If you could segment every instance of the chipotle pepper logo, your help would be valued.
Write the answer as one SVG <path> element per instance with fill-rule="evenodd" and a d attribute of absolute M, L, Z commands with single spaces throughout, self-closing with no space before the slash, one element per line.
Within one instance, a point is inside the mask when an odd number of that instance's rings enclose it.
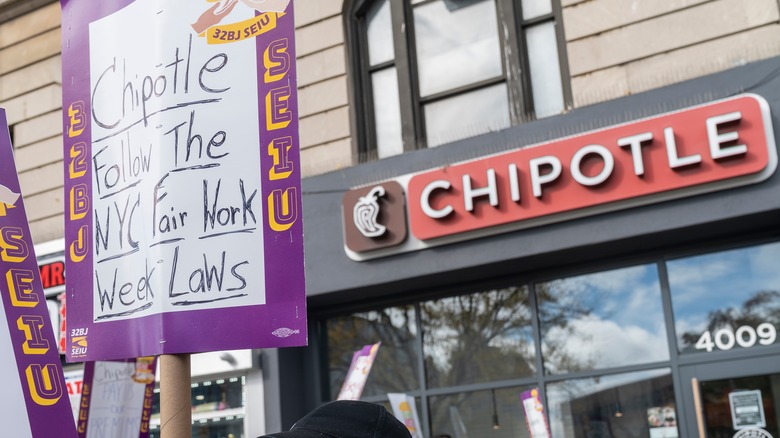
<path fill-rule="evenodd" d="M 405 240 L 407 232 L 403 189 L 399 183 L 393 181 L 349 191 L 344 195 L 342 206 L 344 218 L 344 228 L 345 244 L 348 250 L 359 253 L 398 245 Z"/>
<path fill-rule="evenodd" d="M 386 227 L 378 222 L 378 217 L 380 210 L 378 202 L 378 198 L 385 195 L 385 189 L 381 186 L 376 186 L 365 196 L 359 198 L 353 209 L 353 219 L 355 227 L 366 237 L 381 237 L 386 231 Z"/>

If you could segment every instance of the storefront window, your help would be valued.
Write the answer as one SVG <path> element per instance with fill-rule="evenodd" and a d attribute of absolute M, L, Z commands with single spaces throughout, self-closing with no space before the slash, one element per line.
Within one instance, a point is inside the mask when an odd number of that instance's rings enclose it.
<path fill-rule="evenodd" d="M 435 437 L 441 434 L 446 434 L 452 437 L 462 436 L 500 438 L 523 438 L 530 437 L 521 401 L 522 393 L 531 388 L 517 387 L 504 389 L 488 390 L 434 397 L 430 397 L 431 426 L 431 436 Z"/>
<path fill-rule="evenodd" d="M 670 369 L 655 370 L 571 380 L 550 384 L 547 391 L 547 396 L 550 412 L 550 426 L 553 437 L 585 438 L 590 437 L 678 437 L 677 416 L 673 385 Z"/>
<path fill-rule="evenodd" d="M 522 286 L 500 289 L 421 303 L 427 386 L 432 387 L 442 387 L 516 378 L 530 376 L 535 372 L 535 350 L 532 331 L 532 316 L 528 287 Z"/>
<path fill-rule="evenodd" d="M 668 269 L 678 347 L 680 353 L 692 353 L 755 348 L 778 343 L 777 331 L 780 327 L 780 270 L 777 265 L 780 258 L 780 242 L 680 259 L 668 262 Z"/>
<path fill-rule="evenodd" d="M 754 377 L 741 365 L 727 366 L 700 356 L 673 360 L 667 323 L 673 316 L 665 313 L 664 300 L 670 297 L 678 342 L 681 353 L 710 349 L 756 348 L 778 343 L 776 331 L 780 322 L 780 242 L 752 247 L 536 282 L 531 278 L 524 284 L 436 299 L 328 320 L 331 396 L 335 398 L 345 378 L 354 352 L 366 345 L 382 341 L 362 398 L 386 405 L 389 391 L 415 395 L 425 436 L 517 437 L 548 436 L 555 438 L 626 437 L 680 437 L 680 429 L 692 430 L 700 424 L 675 396 L 673 374 L 678 380 L 681 372 L 690 373 L 676 389 L 685 401 L 687 391 L 700 391 L 702 426 L 712 436 L 735 430 L 734 424 L 766 425 L 767 430 L 777 431 L 779 381 L 773 355 L 759 358 L 747 351 L 735 358 L 766 369 Z M 678 416 L 684 409 L 689 415 L 678 424 Z M 766 414 L 764 418 L 755 413 L 760 407 Z"/>
<path fill-rule="evenodd" d="M 735 431 L 750 427 L 761 427 L 775 437 L 780 436 L 780 426 L 777 421 L 780 416 L 780 374 L 763 375 L 708 381 L 701 383 L 701 394 L 703 417 L 707 435 L 711 437 L 728 436 L 734 436 Z"/>
<path fill-rule="evenodd" d="M 191 384 L 192 408 L 192 419 L 193 423 L 192 438 L 244 438 L 245 397 L 246 376 L 241 376 L 195 382 Z M 159 438 L 160 434 L 159 422 L 160 402 L 159 389 L 156 389 L 154 397 L 153 414 L 151 424 L 150 438 Z"/>
<path fill-rule="evenodd" d="M 418 355 L 415 346 L 418 331 L 416 325 L 416 313 L 413 306 L 390 308 L 328 320 L 328 341 L 330 386 L 332 399 L 336 398 L 350 366 L 354 352 L 369 344 L 382 343 L 363 391 L 362 396 L 385 395 L 389 392 L 406 392 L 415 390 L 420 388 L 417 370 Z"/>
<path fill-rule="evenodd" d="M 656 265 L 643 265 L 540 283 L 536 285 L 542 336 L 542 348 L 545 372 L 551 374 L 600 369 L 670 360 L 665 327 L 658 273 Z"/>

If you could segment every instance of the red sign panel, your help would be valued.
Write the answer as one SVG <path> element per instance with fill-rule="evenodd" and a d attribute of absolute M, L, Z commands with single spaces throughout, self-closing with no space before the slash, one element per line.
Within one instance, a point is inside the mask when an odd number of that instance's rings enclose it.
<path fill-rule="evenodd" d="M 65 286 L 65 280 L 64 273 L 65 265 L 64 260 L 57 260 L 55 261 L 39 265 L 39 269 L 44 290 L 47 289 L 59 286 Z"/>
<path fill-rule="evenodd" d="M 407 188 L 411 234 L 417 239 L 426 241 L 503 225 L 515 228 L 654 202 L 761 181 L 774 172 L 777 160 L 768 104 L 759 96 L 743 95 L 738 97 L 530 147 L 411 175 Z"/>

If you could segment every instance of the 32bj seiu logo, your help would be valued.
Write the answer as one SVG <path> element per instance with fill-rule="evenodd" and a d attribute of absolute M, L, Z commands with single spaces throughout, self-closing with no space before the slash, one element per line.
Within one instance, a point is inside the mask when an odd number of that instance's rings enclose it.
<path fill-rule="evenodd" d="M 200 36 L 206 37 L 209 44 L 223 44 L 253 38 L 275 28 L 277 19 L 283 16 L 290 0 L 205 0 L 213 5 L 201 15 L 197 21 L 192 24 L 193 31 Z M 233 12 L 238 3 L 260 13 L 251 18 L 227 24 L 220 23 Z"/>

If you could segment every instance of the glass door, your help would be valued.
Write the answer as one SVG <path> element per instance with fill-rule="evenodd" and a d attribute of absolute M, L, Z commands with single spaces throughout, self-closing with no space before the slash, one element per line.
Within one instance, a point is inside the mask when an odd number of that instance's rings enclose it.
<path fill-rule="evenodd" d="M 685 409 L 687 433 L 682 434 L 692 438 L 731 438 L 735 437 L 780 438 L 780 357 L 773 355 L 757 358 L 726 361 L 714 363 L 681 366 L 680 371 L 682 392 Z"/>

